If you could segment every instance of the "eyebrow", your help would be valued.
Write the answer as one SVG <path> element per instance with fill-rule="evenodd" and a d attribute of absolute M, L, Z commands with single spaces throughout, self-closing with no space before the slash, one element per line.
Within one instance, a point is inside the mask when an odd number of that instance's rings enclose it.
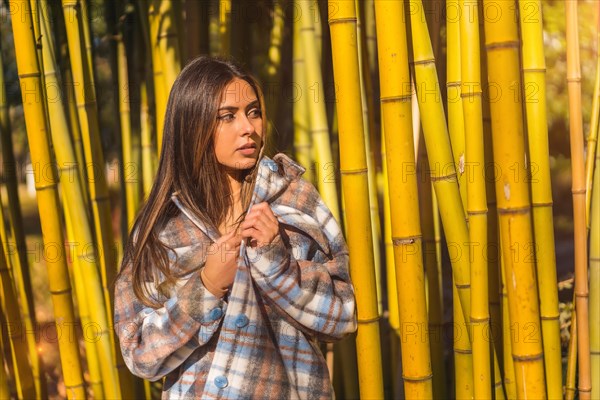
<path fill-rule="evenodd" d="M 218 111 L 224 111 L 222 110 L 231 111 L 236 111 L 239 109 L 238 107 L 230 106 L 219 107 Z M 260 105 L 259 104 L 259 100 L 257 99 L 255 99 L 246 106 L 246 109 L 248 109 L 254 106 Z"/>

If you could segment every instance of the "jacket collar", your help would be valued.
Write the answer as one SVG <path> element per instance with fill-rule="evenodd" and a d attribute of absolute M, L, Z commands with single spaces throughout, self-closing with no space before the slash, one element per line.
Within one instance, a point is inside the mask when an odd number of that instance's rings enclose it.
<path fill-rule="evenodd" d="M 305 171 L 305 169 L 283 153 L 278 153 L 272 159 L 264 155 L 259 162 L 257 175 L 250 206 L 263 202 L 271 202 L 287 189 L 290 183 L 298 179 Z M 218 231 L 207 225 L 193 214 L 182 204 L 177 195 L 176 191 L 170 196 L 175 205 L 201 230 L 214 242 L 221 236 Z"/>

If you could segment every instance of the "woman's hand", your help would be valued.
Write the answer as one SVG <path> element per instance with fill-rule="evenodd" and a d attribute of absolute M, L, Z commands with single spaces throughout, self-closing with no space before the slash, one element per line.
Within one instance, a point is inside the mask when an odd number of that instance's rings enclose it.
<path fill-rule="evenodd" d="M 201 275 L 204 285 L 209 291 L 218 297 L 222 297 L 229 286 L 233 283 L 237 269 L 237 260 L 242 238 L 237 232 L 230 232 L 220 238 L 208 248 L 204 270 Z"/>
<path fill-rule="evenodd" d="M 253 206 L 240 226 L 241 232 L 241 236 L 246 239 L 250 238 L 250 247 L 261 247 L 271 243 L 279 236 L 279 223 L 267 202 L 263 202 Z"/>

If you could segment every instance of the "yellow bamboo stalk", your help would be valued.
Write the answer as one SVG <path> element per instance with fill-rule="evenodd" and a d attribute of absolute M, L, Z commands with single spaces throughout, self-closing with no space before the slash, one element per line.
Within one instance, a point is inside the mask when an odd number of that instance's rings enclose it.
<path fill-rule="evenodd" d="M 317 187 L 323 199 L 336 219 L 340 220 L 336 180 L 337 168 L 333 162 L 325 104 L 324 90 L 320 64 L 320 59 L 314 46 L 315 40 L 315 26 L 311 17 L 311 0 L 297 0 L 298 9 L 300 13 L 301 27 L 301 33 L 300 38 L 305 62 L 306 86 L 302 88 L 302 97 L 308 104 L 308 112 L 310 116 L 310 126 L 312 141 L 316 152 L 315 175 L 317 182 Z"/>
<path fill-rule="evenodd" d="M 360 12 L 360 8 L 358 2 L 356 4 L 357 26 L 357 32 L 358 54 L 361 100 L 361 104 L 363 116 L 363 127 L 366 156 L 369 196 L 370 214 L 372 233 L 373 246 L 378 304 L 378 310 L 380 317 L 383 312 L 383 300 L 381 280 L 381 271 L 380 236 L 381 226 L 379 218 L 379 210 L 376 183 L 375 167 L 371 145 L 371 136 L 376 134 L 371 128 L 375 125 L 371 121 L 367 96 L 367 80 L 370 78 L 364 74 L 365 69 L 363 56 L 365 48 L 363 37 L 364 29 L 361 24 L 362 17 Z"/>
<path fill-rule="evenodd" d="M 145 18 L 141 18 L 141 24 L 145 36 L 149 37 L 148 45 L 149 44 L 148 50 L 151 54 L 153 75 L 155 111 L 155 124 L 157 143 L 157 154 L 161 155 L 163 125 L 164 125 L 166 106 L 169 92 L 166 91 L 166 79 L 164 70 L 162 64 L 160 50 L 158 44 L 158 38 L 160 26 L 160 17 L 157 0 L 139 0 L 140 9 L 147 11 L 148 21 L 146 25 Z"/>
<path fill-rule="evenodd" d="M 510 323 L 515 329 L 511 344 L 514 363 L 518 398 L 542 399 L 546 397 L 537 285 L 536 281 L 529 190 L 526 179 L 525 150 L 521 99 L 507 94 L 515 87 L 520 88 L 519 42 L 514 4 L 507 2 L 495 2 L 484 0 L 484 7 L 492 6 L 497 7 L 499 14 L 498 20 L 485 19 L 485 35 L 487 55 L 488 79 L 496 84 L 506 95 L 500 96 L 491 106 L 494 161 L 498 168 L 496 182 L 496 197 L 498 204 L 499 222 L 509 308 Z"/>
<path fill-rule="evenodd" d="M 306 65 L 302 48 L 301 29 L 301 19 L 295 18 L 293 24 L 294 33 L 293 48 L 293 80 L 301 92 L 295 100 L 293 106 L 294 130 L 294 146 L 295 156 L 299 163 L 307 169 L 303 177 L 309 181 L 315 183 L 312 166 L 313 162 L 311 139 L 309 131 L 310 127 L 310 116 L 308 113 L 308 102 L 306 101 L 304 92 L 307 88 L 305 71 Z"/>
<path fill-rule="evenodd" d="M 8 399 L 11 397 L 10 390 L 8 382 L 8 378 L 4 364 L 4 358 L 3 356 L 5 352 L 5 348 L 6 344 L 4 340 L 3 333 L 3 329 L 0 329 L 0 399 Z M 4 323 L 2 320 L 0 323 Z"/>
<path fill-rule="evenodd" d="M 458 181 L 463 208 L 466 212 L 467 206 L 467 185 L 465 179 L 465 130 L 463 114 L 463 100 L 461 96 L 461 89 L 462 85 L 461 76 L 461 47 L 460 22 L 463 18 L 456 18 L 460 9 L 458 0 L 447 0 L 446 5 L 447 11 L 446 15 L 447 35 L 447 96 L 448 102 L 447 106 L 448 110 L 448 130 L 452 151 L 454 163 Z M 464 217 L 468 218 L 468 214 Z"/>
<path fill-rule="evenodd" d="M 586 179 L 586 207 L 587 225 L 590 226 L 590 217 L 589 219 L 591 205 L 593 176 L 595 168 L 594 165 L 595 156 L 597 152 L 597 142 L 600 117 L 600 2 L 598 3 L 597 22 L 597 29 L 596 52 L 597 60 L 596 77 L 592 105 L 592 114 L 590 124 L 590 130 L 587 139 L 587 145 L 585 173 Z"/>
<path fill-rule="evenodd" d="M 334 77 L 339 89 L 336 95 L 336 109 L 346 117 L 339 120 L 340 153 L 342 188 L 346 198 L 354 201 L 346 203 L 346 215 L 348 222 L 346 229 L 351 256 L 351 273 L 354 278 L 357 298 L 357 309 L 359 326 L 356 340 L 359 369 L 359 377 L 360 393 L 362 398 L 381 398 L 383 394 L 379 329 L 371 230 L 371 222 L 369 218 L 368 187 L 367 167 L 362 118 L 358 54 L 358 46 L 356 38 L 356 12 L 354 2 L 342 1 L 329 1 L 329 10 L 337 10 L 330 13 L 328 20 L 331 34 Z"/>
<path fill-rule="evenodd" d="M 74 287 L 81 324 L 82 327 L 88 327 L 92 321 L 90 318 L 88 300 L 86 297 L 86 293 L 83 272 L 83 268 L 80 257 L 74 257 L 72 261 L 73 265 L 72 271 L 75 283 Z M 98 354 L 94 341 L 89 340 L 84 340 L 87 367 L 89 372 L 89 379 L 88 383 L 92 391 L 94 398 L 100 399 L 104 398 L 104 394 Z M 76 247 L 75 252 L 79 244 L 75 232 L 69 210 L 73 207 L 69 203 L 69 197 L 66 192 L 64 182 L 61 186 L 63 195 L 65 212 L 65 220 L 68 242 Z"/>
<path fill-rule="evenodd" d="M 77 340 L 72 340 L 76 336 L 74 328 L 75 319 L 68 271 L 65 260 L 64 244 L 59 215 L 56 211 L 60 210 L 54 173 L 44 174 L 38 169 L 34 169 L 38 204 L 45 248 L 55 247 L 57 256 L 53 258 L 45 257 L 48 270 L 49 287 L 54 307 L 55 321 L 58 329 L 69 331 L 69 335 L 60 335 L 58 339 L 61 364 L 68 398 L 84 398 L 85 394 Z M 31 28 L 32 24 L 28 0 L 14 0 L 11 4 L 25 11 L 20 18 L 13 18 L 12 23 L 16 52 L 16 58 L 21 87 L 25 88 L 29 84 L 40 94 L 41 76 L 38 63 L 35 43 L 31 36 Z M 32 162 L 44 166 L 52 165 L 51 160 L 48 134 L 44 108 L 44 104 L 31 96 L 24 96 L 23 105 Z"/>
<path fill-rule="evenodd" d="M 592 387 L 591 398 L 600 398 L 600 291 L 600 204 L 600 152 L 596 148 L 593 187 L 593 202 L 591 214 L 590 255 L 590 338 L 591 361 Z"/>
<path fill-rule="evenodd" d="M 418 209 L 419 209 L 414 148 L 412 129 L 410 77 L 408 67 L 408 53 L 403 6 L 401 2 L 375 1 L 376 25 L 377 30 L 382 112 L 385 135 L 386 149 L 394 149 L 394 154 L 386 154 L 390 197 L 392 240 L 393 240 L 401 334 L 404 389 L 406 398 L 431 398 L 433 394 L 429 339 L 423 330 L 428 326 L 422 253 L 422 240 Z M 401 210 L 412 210 L 406 214 Z M 413 170 L 407 172 L 407 167 Z"/>
<path fill-rule="evenodd" d="M 474 396 L 479 399 L 492 397 L 491 373 L 490 366 L 488 284 L 488 270 L 486 249 L 487 245 L 487 203 L 486 199 L 482 109 L 482 96 L 480 70 L 478 5 L 476 0 L 459 0 L 459 6 L 461 11 L 460 26 L 461 56 L 461 72 L 462 84 L 461 93 L 464 117 L 465 141 L 465 164 L 467 171 L 467 210 L 469 222 L 469 252 L 471 280 L 471 309 L 470 322 L 472 334 Z"/>
<path fill-rule="evenodd" d="M 528 168 L 532 176 L 529 180 L 531 189 L 538 286 L 540 293 L 540 308 L 542 324 L 542 333 L 547 392 L 549 399 L 562 399 L 562 372 L 560 331 L 553 222 L 551 180 L 550 175 L 545 88 L 546 88 L 544 50 L 542 31 L 541 1 L 537 0 L 519 0 L 521 37 L 523 42 L 521 56 L 523 67 L 523 86 L 525 99 L 529 156 Z"/>
<path fill-rule="evenodd" d="M 25 325 L 25 332 L 36 390 L 39 396 L 43 397 L 46 392 L 46 382 L 41 355 L 38 353 L 34 327 L 37 326 L 35 315 L 34 304 L 25 237 L 23 229 L 22 217 L 18 193 L 18 186 L 16 174 L 17 165 L 14 157 L 9 112 L 5 88 L 2 60 L 0 55 L 0 127 L 2 146 L 2 158 L 4 166 L 4 176 L 8 198 L 10 234 L 13 240 L 9 240 L 3 225 L 0 230 L 8 268 L 12 271 L 13 279 L 17 288 L 22 319 Z M 0 221 L 4 221 L 3 212 L 0 212 L 1 216 Z"/>
<path fill-rule="evenodd" d="M 132 138 L 131 119 L 129 101 L 130 94 L 128 93 L 129 84 L 127 62 L 125 47 L 122 36 L 116 37 L 117 43 L 117 56 L 118 70 L 117 75 L 119 91 L 119 107 L 121 134 L 122 139 L 123 179 L 125 190 L 127 224 L 128 228 L 132 226 L 138 210 L 140 200 L 138 194 L 139 170 L 134 162 Z"/>
<path fill-rule="evenodd" d="M 578 356 L 577 351 L 578 344 L 577 317 L 576 309 L 573 307 L 571 315 L 571 327 L 568 348 L 567 370 L 566 374 L 565 397 L 568 400 L 572 400 L 575 398 L 576 390 L 577 364 L 577 360 Z"/>
<path fill-rule="evenodd" d="M 157 42 L 160 53 L 160 59 L 164 73 L 165 81 L 164 79 L 166 93 L 169 93 L 171 88 L 181 69 L 181 61 L 179 39 L 176 24 L 177 19 L 175 13 L 174 1 L 170 0 L 153 0 L 155 3 L 158 2 L 159 17 L 159 25 Z"/>
<path fill-rule="evenodd" d="M 232 4 L 231 0 L 219 0 L 219 54 L 225 56 L 231 54 L 231 10 Z"/>
<path fill-rule="evenodd" d="M 149 112 L 147 88 L 145 80 L 140 81 L 140 100 L 141 104 L 140 108 L 140 112 L 142 159 L 142 173 L 144 198 L 149 194 L 152 186 L 155 174 L 155 170 L 153 160 L 153 154 L 155 154 L 152 138 L 152 133 L 151 126 L 148 121 L 150 113 Z"/>
<path fill-rule="evenodd" d="M 98 341 L 100 358 L 103 376 L 104 390 L 106 397 L 119 398 L 119 386 L 112 343 L 114 343 L 112 325 L 112 291 L 109 286 L 114 280 L 116 270 L 112 250 L 113 238 L 107 182 L 105 178 L 105 166 L 100 139 L 95 97 L 89 88 L 90 82 L 88 75 L 87 57 L 82 53 L 80 32 L 82 20 L 77 5 L 77 0 L 62 0 L 63 11 L 67 35 L 70 59 L 74 80 L 82 83 L 83 90 L 75 90 L 75 100 L 78 107 L 78 116 L 82 134 L 87 170 L 87 184 L 90 195 L 95 232 L 96 241 L 90 241 L 85 243 L 95 243 L 99 260 L 104 301 L 91 308 L 92 319 L 99 324 L 102 334 Z M 95 286 L 91 290 L 97 295 Z"/>
<path fill-rule="evenodd" d="M 588 281 L 587 248 L 586 215 L 585 201 L 586 197 L 584 163 L 584 150 L 581 107 L 581 79 L 577 15 L 577 2 L 572 0 L 565 0 L 566 11 L 567 59 L 567 76 L 569 99 L 569 115 L 571 156 L 574 230 L 575 248 L 575 286 L 574 290 L 576 301 L 578 340 L 578 391 L 581 399 L 590 399 L 591 391 L 590 348 L 588 304 Z"/>
<path fill-rule="evenodd" d="M 593 191 L 592 200 L 592 207 L 590 219 L 591 223 L 590 238 L 589 269 L 590 267 L 590 339 L 591 367 L 592 387 L 591 398 L 594 399 L 600 398 L 600 152 L 596 151 L 596 157 L 594 171 Z"/>
<path fill-rule="evenodd" d="M 390 192 L 387 162 L 387 152 L 385 144 L 385 127 L 381 126 L 381 147 L 383 199 L 384 215 L 384 240 L 386 256 L 386 274 L 387 288 L 388 310 L 389 315 L 388 320 L 391 328 L 390 332 L 391 368 L 390 374 L 392 378 L 392 383 L 396 380 L 400 351 L 400 321 L 398 305 L 398 299 L 397 282 L 394 257 L 394 247 L 392 237 L 390 199 Z"/>
<path fill-rule="evenodd" d="M 428 174 L 422 171 L 427 168 L 428 162 L 423 136 L 420 135 L 419 153 L 417 159 L 419 181 L 420 219 L 423 237 L 423 258 L 427 281 L 427 298 L 428 322 L 433 379 L 433 398 L 443 398 L 447 392 L 445 385 L 446 378 L 443 345 L 443 315 L 441 273 L 438 267 L 435 238 L 433 198 L 432 183 Z"/>
<path fill-rule="evenodd" d="M 501 288 L 502 310 L 502 334 L 504 353 L 503 352 L 504 358 L 504 381 L 503 381 L 506 392 L 506 398 L 512 400 L 517 398 L 517 390 L 512 348 L 512 339 L 515 334 L 509 315 L 509 303 L 505 279 L 505 266 L 502 257 L 500 261 L 501 273 Z"/>
<path fill-rule="evenodd" d="M 431 179 L 433 183 L 440 211 L 443 227 L 447 238 L 447 242 L 451 244 L 451 258 L 454 280 L 459 293 L 463 315 L 470 316 L 470 280 L 468 252 L 467 244 L 469 241 L 464 210 L 462 206 L 446 123 L 432 49 L 426 24 L 423 7 L 420 0 L 410 0 L 410 14 L 416 82 L 418 102 L 421 114 L 428 116 L 422 120 L 424 137 L 428 151 Z"/>
<path fill-rule="evenodd" d="M 18 307 L 18 301 L 9 272 L 9 271 L 3 250 L 0 256 L 0 304 L 3 316 L 6 320 L 7 325 L 14 328 L 9 330 L 7 341 L 10 345 L 14 369 L 14 377 L 18 398 L 36 398 L 36 392 L 32 372 L 27 359 L 27 344 L 24 338 L 22 321 Z"/>
<path fill-rule="evenodd" d="M 453 313 L 454 319 L 453 324 L 454 334 L 453 341 L 454 359 L 455 399 L 474 399 L 474 384 L 473 363 L 472 348 L 468 333 L 469 328 L 466 322 L 460 303 L 455 283 L 453 286 Z"/>

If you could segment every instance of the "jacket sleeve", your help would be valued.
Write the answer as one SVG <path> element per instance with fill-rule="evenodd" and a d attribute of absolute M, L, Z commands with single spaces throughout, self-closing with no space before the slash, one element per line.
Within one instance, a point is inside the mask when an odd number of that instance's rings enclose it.
<path fill-rule="evenodd" d="M 115 330 L 120 342 L 121 349 L 125 363 L 134 375 L 150 380 L 158 380 L 179 366 L 199 347 L 205 345 L 218 330 L 227 306 L 225 302 L 211 294 L 202 284 L 198 269 L 179 281 L 168 297 L 163 295 L 162 306 L 157 308 L 148 307 L 138 300 L 133 291 L 131 270 L 130 265 L 124 265 L 124 270 L 117 279 L 115 287 Z"/>
<path fill-rule="evenodd" d="M 276 308 L 287 321 L 303 330 L 307 334 L 323 341 L 333 341 L 355 331 L 357 327 L 354 292 L 348 269 L 348 251 L 339 226 L 319 196 L 317 206 L 320 210 L 316 215 L 321 229 L 325 230 L 330 240 L 331 255 L 322 257 L 328 261 L 318 262 L 315 257 L 309 259 L 296 259 L 291 251 L 280 237 L 269 245 L 257 248 L 247 248 L 246 252 L 253 279 L 263 294 L 277 306 Z"/>

